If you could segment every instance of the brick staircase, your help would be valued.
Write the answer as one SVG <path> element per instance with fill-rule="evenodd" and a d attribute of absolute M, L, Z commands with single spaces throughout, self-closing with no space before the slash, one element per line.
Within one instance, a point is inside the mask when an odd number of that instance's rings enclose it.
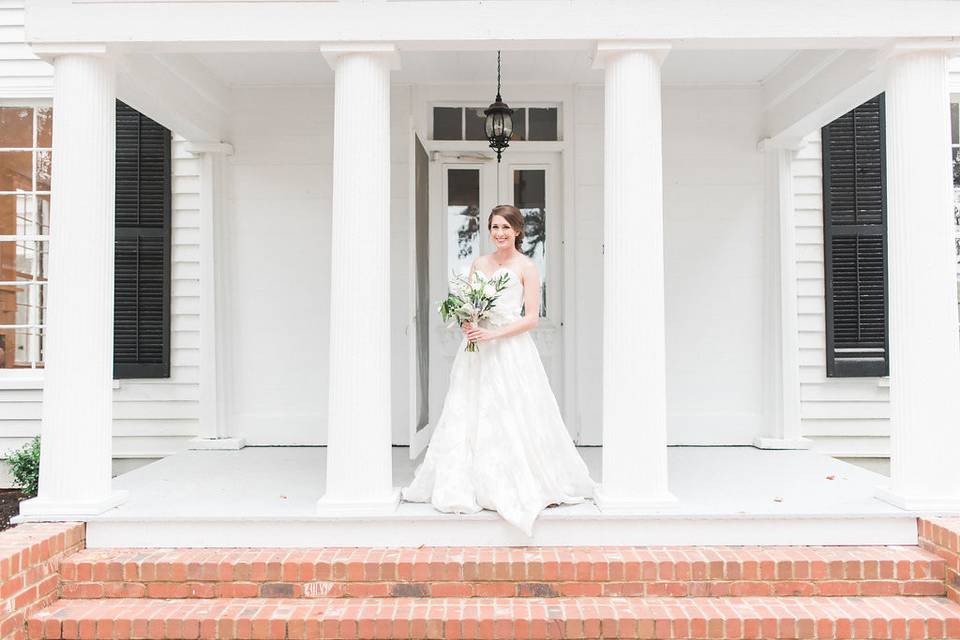
<path fill-rule="evenodd" d="M 960 605 L 957 596 L 960 521 L 921 521 L 921 547 L 715 547 L 707 548 L 561 547 L 241 549 L 83 549 L 58 559 L 58 599 L 26 612 L 29 638 L 761 638 L 960 638 Z"/>

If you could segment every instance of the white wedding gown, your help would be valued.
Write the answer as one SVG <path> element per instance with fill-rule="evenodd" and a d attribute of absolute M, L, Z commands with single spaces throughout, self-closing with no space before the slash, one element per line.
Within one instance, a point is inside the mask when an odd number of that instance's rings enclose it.
<path fill-rule="evenodd" d="M 422 463 L 417 466 L 413 481 L 401 490 L 404 501 L 431 503 L 437 509 L 444 512 L 475 513 L 484 508 L 498 511 L 504 519 L 531 536 L 533 524 L 540 512 L 551 503 L 578 503 L 594 496 L 595 484 L 566 429 L 536 347 L 528 331 L 518 335 L 479 342 L 477 352 L 465 352 L 466 338 L 462 341 L 452 367 L 448 392 Z M 520 318 L 524 290 L 515 271 L 500 267 L 510 277 L 488 320 L 481 321 L 481 326 L 502 326 Z"/>

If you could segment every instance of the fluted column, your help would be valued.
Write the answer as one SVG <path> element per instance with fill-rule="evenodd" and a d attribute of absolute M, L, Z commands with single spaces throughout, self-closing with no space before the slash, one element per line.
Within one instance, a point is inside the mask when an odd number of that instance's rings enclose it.
<path fill-rule="evenodd" d="M 321 512 L 383 511 L 395 508 L 400 492 L 392 484 L 391 432 L 390 293 L 390 71 L 398 56 L 391 45 L 359 44 L 323 48 L 335 72 L 335 98 L 331 252 L 329 395 L 326 490 L 317 507 Z"/>
<path fill-rule="evenodd" d="M 754 439 L 754 446 L 761 449 L 807 449 L 810 445 L 801 435 L 799 363 L 799 336 L 797 322 L 797 274 L 795 243 L 792 161 L 796 150 L 783 148 L 770 148 L 766 139 L 759 145 L 765 154 L 764 285 L 764 367 L 763 412 L 764 434 Z"/>
<path fill-rule="evenodd" d="M 661 63 L 670 46 L 660 43 L 618 43 L 598 43 L 596 63 L 605 69 L 604 145 L 603 370 L 602 485 L 596 499 L 602 511 L 612 511 L 665 504 L 675 501 L 667 486 L 663 214 L 662 179 Z"/>
<path fill-rule="evenodd" d="M 223 205 L 223 180 L 225 156 L 233 155 L 233 146 L 227 143 L 193 141 L 186 144 L 186 150 L 198 158 L 200 165 L 199 223 L 200 237 L 200 376 L 199 435 L 187 444 L 190 449 L 236 450 L 245 447 L 245 440 L 233 435 L 229 420 L 232 383 L 231 359 L 229 333 L 231 324 L 226 306 L 226 279 L 230 271 L 225 213 Z"/>
<path fill-rule="evenodd" d="M 960 443 L 960 429 L 956 428 L 960 410 L 960 350 L 949 145 L 948 53 L 943 49 L 924 50 L 912 44 L 896 49 L 888 63 L 885 98 L 886 110 L 890 364 L 891 448 L 891 487 L 880 494 L 883 499 L 906 509 L 960 509 L 960 477 L 956 466 Z"/>
<path fill-rule="evenodd" d="M 97 514 L 122 501 L 123 494 L 111 491 L 114 268 L 115 75 L 111 61 L 100 55 L 68 53 L 54 59 L 54 126 L 49 266 L 44 357 L 45 361 L 41 432 L 41 465 L 38 497 L 20 504 L 22 515 L 48 517 Z"/>

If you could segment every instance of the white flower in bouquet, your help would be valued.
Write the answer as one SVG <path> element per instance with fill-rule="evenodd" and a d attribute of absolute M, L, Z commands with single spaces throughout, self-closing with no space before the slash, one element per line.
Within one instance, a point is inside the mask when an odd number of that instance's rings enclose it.
<path fill-rule="evenodd" d="M 458 274 L 454 274 L 450 282 L 450 292 L 445 300 L 441 302 L 438 309 L 442 319 L 451 328 L 455 322 L 461 327 L 466 321 L 476 326 L 480 320 L 488 318 L 490 313 L 501 293 L 506 286 L 509 277 L 507 273 L 502 274 L 496 278 L 488 279 L 479 272 L 475 271 L 469 280 Z M 476 341 L 468 341 L 465 351 L 472 352 L 478 351 Z"/>

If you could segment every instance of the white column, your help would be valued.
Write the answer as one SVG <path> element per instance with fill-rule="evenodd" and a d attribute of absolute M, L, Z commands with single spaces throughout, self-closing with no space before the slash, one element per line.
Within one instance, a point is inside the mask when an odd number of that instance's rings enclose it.
<path fill-rule="evenodd" d="M 200 435 L 189 443 L 190 449 L 238 450 L 245 445 L 244 439 L 231 436 L 228 407 L 230 402 L 231 375 L 229 341 L 228 337 L 230 325 L 226 309 L 226 276 L 229 271 L 227 222 L 223 204 L 223 185 L 224 157 L 233 153 L 233 146 L 217 142 L 191 142 L 186 145 L 187 151 L 195 155 L 200 163 L 200 406 Z"/>
<path fill-rule="evenodd" d="M 810 444 L 801 436 L 799 362 L 799 343 L 797 305 L 797 275 L 795 241 L 792 162 L 795 153 L 793 149 L 767 148 L 767 141 L 762 141 L 760 146 L 765 155 L 765 213 L 764 244 L 765 248 L 764 291 L 764 435 L 755 438 L 753 446 L 763 449 L 807 449 Z"/>
<path fill-rule="evenodd" d="M 392 483 L 390 321 L 389 317 L 390 281 L 390 69 L 396 65 L 397 53 L 393 45 L 359 44 L 324 47 L 324 53 L 335 72 L 335 98 L 331 252 L 329 398 L 326 490 L 318 505 L 319 512 L 375 512 L 396 508 L 400 491 Z"/>
<path fill-rule="evenodd" d="M 111 491 L 114 268 L 115 73 L 111 62 L 102 55 L 69 53 L 57 56 L 54 61 L 54 126 L 49 267 L 45 340 L 45 362 L 41 433 L 41 462 L 39 496 L 20 505 L 23 516 L 65 517 L 100 513 L 124 500 L 124 493 Z"/>
<path fill-rule="evenodd" d="M 670 47 L 662 43 L 614 43 L 598 43 L 596 63 L 605 69 L 603 317 L 603 373 L 602 482 L 596 501 L 604 512 L 668 504 L 675 500 L 667 487 L 664 273 L 662 180 L 661 63 Z"/>
<path fill-rule="evenodd" d="M 889 61 L 885 95 L 886 111 L 890 365 L 891 445 L 891 485 L 880 497 L 902 508 L 922 510 L 960 509 L 960 478 L 956 461 L 960 446 L 960 429 L 956 428 L 960 412 L 960 355 L 949 146 L 948 52 L 910 48 L 897 48 Z"/>

